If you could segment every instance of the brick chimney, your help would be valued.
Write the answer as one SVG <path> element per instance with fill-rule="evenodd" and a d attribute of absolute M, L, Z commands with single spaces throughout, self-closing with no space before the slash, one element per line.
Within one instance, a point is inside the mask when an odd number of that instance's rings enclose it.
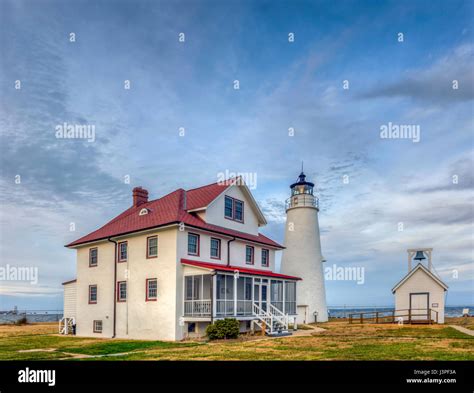
<path fill-rule="evenodd" d="M 133 190 L 133 206 L 136 207 L 148 202 L 148 192 L 147 190 L 142 188 L 143 187 L 135 187 Z"/>

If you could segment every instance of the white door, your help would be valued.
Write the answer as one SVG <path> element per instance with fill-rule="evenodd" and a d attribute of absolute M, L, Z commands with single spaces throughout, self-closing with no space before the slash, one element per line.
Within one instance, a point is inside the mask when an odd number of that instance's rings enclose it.
<path fill-rule="evenodd" d="M 263 311 L 267 311 L 268 297 L 268 283 L 255 279 L 254 290 L 254 301 Z"/>
<path fill-rule="evenodd" d="M 429 293 L 410 293 L 410 298 L 411 320 L 425 320 L 429 319 L 428 317 Z"/>

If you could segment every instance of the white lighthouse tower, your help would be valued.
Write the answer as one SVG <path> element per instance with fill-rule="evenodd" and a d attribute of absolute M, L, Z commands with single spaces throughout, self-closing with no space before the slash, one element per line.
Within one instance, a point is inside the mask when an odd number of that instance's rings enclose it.
<path fill-rule="evenodd" d="M 291 197 L 287 199 L 286 204 L 287 219 L 285 237 L 285 249 L 282 256 L 281 269 L 282 273 L 295 276 L 301 277 L 302 281 L 297 283 L 297 323 L 308 323 L 316 321 L 323 322 L 328 320 L 323 272 L 319 225 L 318 221 L 319 203 L 318 198 L 313 195 L 314 184 L 306 180 L 303 170 L 295 183 L 290 186 L 291 192 Z"/>

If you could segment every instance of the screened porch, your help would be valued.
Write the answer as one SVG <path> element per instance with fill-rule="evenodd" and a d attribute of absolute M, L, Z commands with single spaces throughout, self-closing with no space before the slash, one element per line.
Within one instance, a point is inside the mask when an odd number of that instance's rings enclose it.
<path fill-rule="evenodd" d="M 254 305 L 266 311 L 270 304 L 285 314 L 296 315 L 296 281 L 288 280 L 251 276 L 219 273 L 214 275 L 208 274 L 184 276 L 184 317 L 239 317 L 244 318 L 253 316 Z"/>

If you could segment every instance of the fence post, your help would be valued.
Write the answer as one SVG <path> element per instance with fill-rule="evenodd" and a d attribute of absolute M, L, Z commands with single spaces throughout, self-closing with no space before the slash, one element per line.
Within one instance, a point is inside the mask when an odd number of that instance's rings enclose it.
<path fill-rule="evenodd" d="M 363 315 L 364 314 L 360 313 L 360 323 L 363 324 Z"/>
<path fill-rule="evenodd" d="M 411 308 L 407 311 L 409 312 L 408 315 L 409 319 L 408 317 L 409 324 L 411 324 Z"/>
<path fill-rule="evenodd" d="M 377 310 L 376 312 L 376 322 L 378 325 L 379 321 L 379 314 Z"/>

